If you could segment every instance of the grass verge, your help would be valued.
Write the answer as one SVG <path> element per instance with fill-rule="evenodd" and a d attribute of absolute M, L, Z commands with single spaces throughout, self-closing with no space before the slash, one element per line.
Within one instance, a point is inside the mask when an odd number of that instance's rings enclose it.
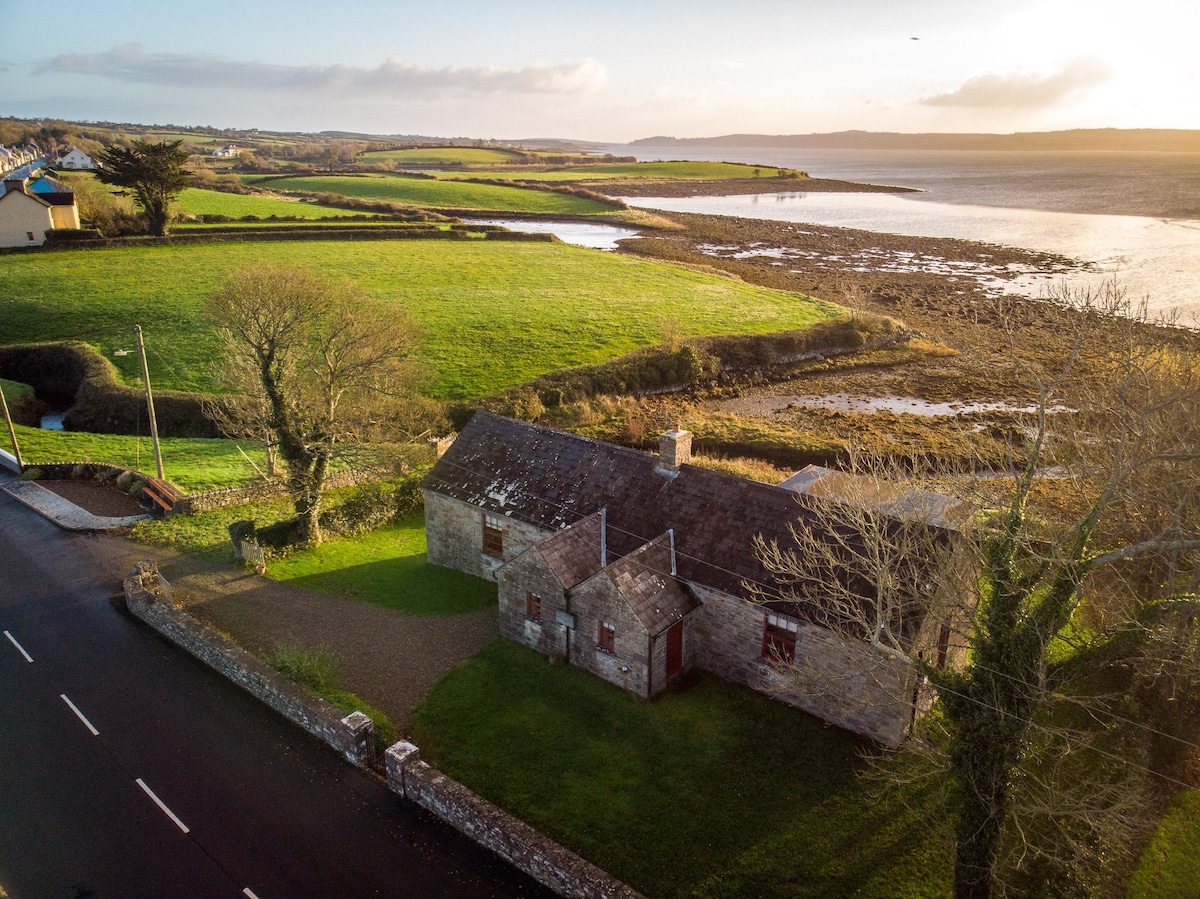
<path fill-rule="evenodd" d="M 949 859 L 942 850 L 945 825 L 933 815 L 930 799 L 917 792 L 879 798 L 864 774 L 863 741 L 768 698 L 709 676 L 696 676 L 688 688 L 646 703 L 580 669 L 554 665 L 533 651 L 500 639 L 438 683 L 417 708 L 411 730 L 424 757 L 450 775 L 651 897 L 715 896 L 732 897 L 791 896 L 939 897 L 949 893 Z"/>
<path fill-rule="evenodd" d="M 1194 849 L 1200 842 L 1200 791 L 1183 791 L 1175 797 L 1140 860 L 1127 888 L 1127 899 L 1151 899 L 1155 897 L 1179 897 L 1200 895 L 1200 857 Z"/>
<path fill-rule="evenodd" d="M 259 477 L 252 466 L 238 450 L 238 445 L 261 466 L 262 448 L 252 441 L 194 438 L 163 438 L 161 442 L 165 473 L 168 480 L 190 493 L 250 483 Z M 57 462 L 102 462 L 153 473 L 154 467 L 153 449 L 149 436 L 140 437 L 47 430 L 18 426 L 16 430 L 24 462 L 30 465 Z"/>
<path fill-rule="evenodd" d="M 267 573 L 272 579 L 343 598 L 366 602 L 412 615 L 427 616 L 448 616 L 472 612 L 496 605 L 496 584 L 452 570 L 430 565 L 426 559 L 426 533 L 423 518 L 399 524 L 389 525 L 353 538 L 331 540 L 318 547 L 300 552 L 271 564 Z"/>
<path fill-rule="evenodd" d="M 307 688 L 312 693 L 348 713 L 360 711 L 372 718 L 377 749 L 381 752 L 397 740 L 397 729 L 390 717 L 354 694 L 340 688 L 341 677 L 340 666 L 331 651 L 324 647 L 309 648 L 293 644 L 280 644 L 266 661 L 283 675 Z"/>

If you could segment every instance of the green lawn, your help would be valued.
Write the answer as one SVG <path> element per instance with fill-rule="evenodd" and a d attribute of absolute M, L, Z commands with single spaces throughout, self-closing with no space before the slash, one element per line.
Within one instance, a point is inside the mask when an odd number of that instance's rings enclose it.
<path fill-rule="evenodd" d="M 485 165 L 511 162 L 521 155 L 514 151 L 490 148 L 466 147 L 419 147 L 415 148 L 367 152 L 360 155 L 359 160 L 363 163 L 384 163 L 404 165 Z"/>
<path fill-rule="evenodd" d="M 1157 897 L 1200 897 L 1200 856 L 1195 849 L 1200 843 L 1200 791 L 1182 791 L 1176 796 L 1141 858 L 1128 886 L 1127 895 L 1131 899 L 1153 899 Z"/>
<path fill-rule="evenodd" d="M 583 165 L 544 171 L 461 171 L 436 173 L 440 179 L 449 179 L 475 177 L 548 181 L 588 181 L 654 179 L 715 180 L 775 177 L 780 170 L 776 167 L 722 162 L 672 161 L 601 165 Z"/>
<path fill-rule="evenodd" d="M 237 218 L 248 215 L 254 215 L 264 218 L 274 215 L 316 219 L 332 216 L 341 216 L 355 214 L 348 210 L 263 196 L 243 195 L 188 187 L 181 193 L 177 201 L 179 210 L 189 215 L 207 215 L 214 214 Z"/>
<path fill-rule="evenodd" d="M 500 639 L 439 682 L 417 707 L 412 724 L 413 739 L 427 761 L 650 897 L 942 897 L 949 893 L 950 858 L 942 849 L 946 828 L 932 811 L 933 800 L 912 787 L 902 796 L 876 796 L 859 754 L 868 745 L 852 735 L 745 688 L 700 675 L 687 689 L 646 703 L 580 669 L 551 664 L 537 653 Z"/>
<path fill-rule="evenodd" d="M 253 482 L 259 476 L 238 450 L 238 445 L 261 467 L 263 463 L 261 447 L 252 441 L 192 438 L 164 438 L 161 443 L 165 473 L 168 479 L 190 493 Z M 16 430 L 23 460 L 28 465 L 61 462 L 103 462 L 153 473 L 155 465 L 152 445 L 149 436 L 139 437 L 45 430 L 18 426 Z M 7 446 L 7 433 L 0 444 Z"/>
<path fill-rule="evenodd" d="M 140 375 L 136 353 L 116 356 L 113 351 L 133 349 L 132 325 L 140 322 L 146 334 L 152 381 L 157 388 L 210 389 L 218 345 L 199 315 L 200 300 L 219 287 L 229 272 L 262 263 L 310 267 L 329 276 L 354 280 L 379 299 L 404 305 L 424 331 L 423 355 L 436 375 L 431 392 L 442 398 L 468 398 L 492 393 L 560 368 L 601 362 L 661 340 L 660 317 L 677 317 L 685 334 L 760 333 L 803 327 L 837 314 L 836 306 L 670 265 L 551 243 L 404 240 L 359 242 L 258 242 L 131 247 L 9 256 L 0 267 L 0 315 L 5 343 L 84 339 L 110 358 L 130 384 Z"/>
<path fill-rule="evenodd" d="M 413 615 L 444 616 L 472 612 L 495 605 L 497 596 L 496 584 L 457 571 L 433 566 L 426 561 L 426 535 L 423 518 L 415 521 L 384 527 L 361 536 L 334 540 L 269 565 L 268 576 L 275 580 L 337 596 L 371 603 Z"/>
<path fill-rule="evenodd" d="M 359 176 L 305 176 L 273 180 L 262 185 L 278 191 L 330 192 L 352 197 L 380 200 L 429 208 L 456 210 L 464 209 L 570 215 L 590 215 L 614 212 L 614 205 L 561 193 L 496 185 L 374 174 Z"/>
<path fill-rule="evenodd" d="M 5 399 L 10 407 L 18 401 L 27 397 L 34 393 L 33 388 L 28 385 L 23 383 L 0 378 L 0 391 L 2 391 Z"/>

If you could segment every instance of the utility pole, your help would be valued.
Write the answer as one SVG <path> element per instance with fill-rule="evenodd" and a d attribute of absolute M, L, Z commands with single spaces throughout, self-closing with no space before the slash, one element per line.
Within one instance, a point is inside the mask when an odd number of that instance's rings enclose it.
<path fill-rule="evenodd" d="M 23 467 L 16 434 L 4 393 L 2 388 L 0 388 L 0 404 L 3 408 L 3 413 L 9 432 L 13 448 L 15 459 L 18 467 Z"/>
<path fill-rule="evenodd" d="M 166 481 L 165 477 L 162 460 L 150 381 L 142 331 L 139 324 L 134 329 L 141 359 L 152 440 L 157 470 L 157 476 L 160 481 Z"/>

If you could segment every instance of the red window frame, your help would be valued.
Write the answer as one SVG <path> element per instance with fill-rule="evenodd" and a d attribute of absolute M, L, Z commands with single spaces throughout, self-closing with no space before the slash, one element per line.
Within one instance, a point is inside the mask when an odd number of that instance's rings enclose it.
<path fill-rule="evenodd" d="M 493 516 L 485 514 L 483 520 L 482 550 L 486 554 L 502 558 L 503 552 L 503 530 L 501 524 Z"/>
<path fill-rule="evenodd" d="M 541 617 L 541 598 L 531 591 L 527 591 L 527 595 L 526 616 L 530 619 L 540 621 Z"/>
<path fill-rule="evenodd" d="M 764 659 L 790 664 L 794 661 L 798 624 L 795 620 L 769 611 L 765 616 L 762 655 Z"/>
<path fill-rule="evenodd" d="M 598 621 L 598 641 L 597 645 L 600 650 L 611 653 L 615 652 L 615 628 L 612 623 L 602 620 Z"/>

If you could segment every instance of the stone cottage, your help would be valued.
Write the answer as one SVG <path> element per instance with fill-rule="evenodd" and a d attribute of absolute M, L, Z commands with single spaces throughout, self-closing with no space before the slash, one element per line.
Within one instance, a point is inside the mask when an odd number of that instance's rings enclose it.
<path fill-rule="evenodd" d="M 652 698 L 682 672 L 695 668 L 765 691 L 837 725 L 895 746 L 904 738 L 921 705 L 919 678 L 911 664 L 832 628 L 819 596 L 785 600 L 774 577 L 764 568 L 753 548 L 755 535 L 787 543 L 790 526 L 821 528 L 820 504 L 834 500 L 812 497 L 792 486 L 764 484 L 690 465 L 690 433 L 676 429 L 661 436 L 658 455 L 621 447 L 479 411 L 444 453 L 424 482 L 429 562 L 497 581 L 499 593 L 499 624 L 502 635 L 589 671 L 639 695 Z M 900 627 L 914 650 L 924 647 L 946 660 L 946 624 L 916 611 Z M 797 665 L 823 679 L 822 689 L 799 688 L 787 670 Z"/>

